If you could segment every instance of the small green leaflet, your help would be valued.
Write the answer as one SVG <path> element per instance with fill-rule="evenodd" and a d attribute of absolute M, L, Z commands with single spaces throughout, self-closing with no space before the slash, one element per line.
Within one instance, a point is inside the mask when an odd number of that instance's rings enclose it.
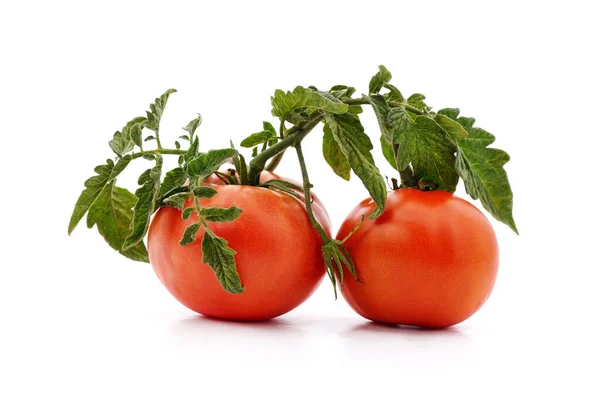
<path fill-rule="evenodd" d="M 199 215 L 209 222 L 231 222 L 237 219 L 241 216 L 242 212 L 241 208 L 235 207 L 222 208 L 214 207 L 206 207 L 201 209 Z"/>
<path fill-rule="evenodd" d="M 201 198 L 210 198 L 217 194 L 217 190 L 207 186 L 200 186 L 193 189 L 193 193 L 196 197 Z"/>
<path fill-rule="evenodd" d="M 195 207 L 187 207 L 189 208 L 185 208 L 182 212 L 182 216 L 181 214 L 182 219 L 186 220 L 190 218 L 195 209 L 193 208 Z"/>
<path fill-rule="evenodd" d="M 389 106 L 386 100 L 383 96 L 379 95 L 373 95 L 369 96 L 362 96 L 369 101 L 373 109 L 377 119 L 383 137 L 388 144 L 392 144 L 397 140 L 394 137 L 394 131 L 391 126 L 388 122 L 388 116 L 390 112 Z M 403 110 L 402 108 L 397 108 Z"/>
<path fill-rule="evenodd" d="M 190 192 L 182 192 L 167 197 L 162 201 L 162 205 L 164 205 L 172 207 L 181 210 L 183 210 L 185 204 L 185 200 L 190 196 Z"/>
<path fill-rule="evenodd" d="M 244 291 L 239 275 L 236 268 L 235 257 L 236 251 L 229 247 L 225 239 L 218 237 L 208 230 L 204 234 L 202 242 L 202 249 L 203 255 L 202 262 L 207 263 L 215 273 L 219 282 L 226 291 L 233 294 L 238 294 Z"/>
<path fill-rule="evenodd" d="M 200 223 L 195 223 L 188 226 L 187 226 L 181 239 L 178 243 L 182 246 L 185 246 L 190 244 L 196 241 L 196 233 L 198 232 L 200 225 Z"/>
<path fill-rule="evenodd" d="M 231 159 L 239 153 L 234 149 L 219 149 L 217 150 L 211 150 L 207 153 L 203 153 L 190 160 L 187 164 L 187 172 L 190 177 L 196 177 L 203 180 L 219 169 L 219 167 Z"/>
<path fill-rule="evenodd" d="M 134 210 L 134 214 L 132 223 L 131 234 L 127 237 L 123 243 L 123 250 L 125 251 L 141 242 L 148 231 L 151 217 L 155 210 L 155 207 L 158 202 L 160 187 L 160 181 L 162 169 L 162 157 L 157 154 L 157 163 L 155 167 L 144 172 L 138 181 L 142 186 L 136 190 L 135 194 L 138 198 Z"/>
<path fill-rule="evenodd" d="M 325 113 L 324 117 L 331 130 L 333 136 L 354 172 L 361 180 L 376 204 L 378 208 L 371 214 L 367 216 L 372 219 L 382 214 L 385 207 L 387 192 L 386 185 L 379 171 L 375 165 L 370 151 L 373 147 L 369 138 L 364 132 L 362 125 L 357 117 L 348 113 L 337 115 Z"/>
<path fill-rule="evenodd" d="M 407 103 L 412 106 L 418 109 L 422 110 L 427 109 L 431 109 L 425 104 L 424 100 L 427 98 L 422 94 L 418 93 L 415 93 L 408 98 Z"/>
<path fill-rule="evenodd" d="M 95 224 L 99 232 L 111 247 L 132 260 L 144 262 L 149 262 L 148 256 L 145 245 L 140 241 L 130 247 L 126 250 L 122 248 L 123 243 L 126 237 L 130 233 L 133 214 L 132 208 L 136 203 L 137 199 L 135 195 L 126 190 L 115 186 L 115 182 L 113 179 L 101 192 L 89 210 L 87 218 L 87 227 L 92 228 Z"/>
<path fill-rule="evenodd" d="M 336 174 L 345 180 L 350 180 L 351 173 L 350 172 L 351 169 L 347 159 L 342 152 L 339 144 L 335 140 L 328 124 L 325 124 L 323 129 L 324 133 L 322 145 L 322 151 L 325 159 L 334 172 Z"/>
<path fill-rule="evenodd" d="M 385 84 L 384 87 L 388 89 L 390 91 L 387 95 L 386 93 L 386 98 L 388 101 L 401 102 L 405 102 L 405 100 L 403 96 L 398 88 L 391 84 Z"/>
<path fill-rule="evenodd" d="M 273 136 L 277 135 L 277 132 L 273 125 L 269 122 L 265 121 L 263 121 L 263 130 L 267 131 L 271 131 L 273 134 Z"/>
<path fill-rule="evenodd" d="M 200 114 L 198 114 L 198 116 L 189 122 L 186 127 L 181 128 L 188 132 L 190 137 L 193 138 L 195 133 L 195 132 L 201 123 L 202 119 Z M 184 136 L 182 138 L 184 137 L 189 140 L 189 138 Z"/>
<path fill-rule="evenodd" d="M 276 137 L 276 132 L 269 130 L 265 130 L 260 132 L 254 133 L 249 136 L 240 142 L 240 146 L 247 148 L 251 148 L 257 145 L 263 144 L 267 142 Z"/>
<path fill-rule="evenodd" d="M 415 179 L 435 183 L 438 189 L 454 193 L 459 179 L 455 169 L 455 146 L 442 129 L 429 116 L 416 116 L 414 124 L 406 124 L 406 128 L 399 135 L 399 142 L 401 149 L 398 156 L 398 167 L 403 170 L 412 164 Z"/>
<path fill-rule="evenodd" d="M 136 117 L 130 121 L 123 127 L 122 131 L 118 131 L 113 135 L 113 139 L 109 141 L 109 145 L 115 154 L 120 157 L 133 150 L 134 146 L 134 141 L 132 137 L 132 129 L 135 125 L 134 131 L 135 129 L 136 139 L 137 141 L 137 132 L 139 131 L 141 137 L 141 129 L 146 121 L 146 117 Z"/>
<path fill-rule="evenodd" d="M 442 113 L 437 113 L 434 118 L 435 122 L 445 131 L 451 136 L 458 138 L 464 138 L 468 136 L 468 134 L 461 124 L 447 116 Z"/>
<path fill-rule="evenodd" d="M 384 65 L 380 65 L 379 70 L 371 79 L 369 85 L 369 94 L 375 94 L 379 92 L 383 86 L 391 81 L 392 75 Z"/>
<path fill-rule="evenodd" d="M 164 199 L 172 190 L 177 188 L 183 185 L 187 179 L 187 176 L 183 168 L 177 167 L 167 172 L 163 181 L 160 186 L 159 193 L 159 198 Z"/>
<path fill-rule="evenodd" d="M 86 180 L 84 184 L 85 188 L 80 195 L 76 203 L 69 223 L 68 234 L 71 234 L 85 214 L 92 206 L 98 197 L 111 181 L 115 179 L 124 169 L 128 165 L 131 160 L 131 156 L 127 155 L 118 160 L 116 166 L 112 160 L 107 160 L 107 164 L 98 166 L 94 170 L 98 175 L 92 177 Z"/>
<path fill-rule="evenodd" d="M 305 108 L 312 108 L 324 110 L 330 113 L 339 114 L 347 111 L 348 106 L 336 98 L 331 95 L 325 96 L 325 93 L 315 91 L 298 85 L 292 92 L 288 91 L 276 90 L 271 100 L 272 104 L 272 114 L 278 118 L 283 119 L 291 112 L 296 109 Z"/>
<path fill-rule="evenodd" d="M 479 199 L 484 207 L 493 217 L 509 226 L 514 232 L 519 233 L 512 215 L 513 195 L 506 172 L 503 167 L 510 159 L 509 155 L 502 150 L 488 147 L 495 141 L 495 137 L 487 131 L 473 126 L 476 120 L 472 118 L 461 117 L 456 120 L 463 126 L 468 133 L 467 137 L 456 140 L 458 147 L 456 162 L 457 170 L 464 182 L 467 193 L 474 199 Z"/>
<path fill-rule="evenodd" d="M 386 160 L 393 168 L 393 169 L 397 170 L 397 166 L 395 156 L 393 149 L 393 147 L 385 141 L 384 135 L 380 135 L 380 142 L 382 150 L 383 155 Z"/>
<path fill-rule="evenodd" d="M 151 130 L 155 131 L 157 134 L 159 131 L 159 125 L 167 102 L 170 95 L 177 91 L 174 89 L 170 89 L 160 96 L 161 97 L 156 98 L 154 103 L 150 105 L 150 112 L 146 112 L 147 116 L 147 120 L 146 127 Z"/>
<path fill-rule="evenodd" d="M 190 146 L 186 152 L 182 157 L 184 161 L 189 161 L 195 157 L 197 155 L 199 146 L 199 140 L 197 136 L 196 136 L 191 143 Z"/>

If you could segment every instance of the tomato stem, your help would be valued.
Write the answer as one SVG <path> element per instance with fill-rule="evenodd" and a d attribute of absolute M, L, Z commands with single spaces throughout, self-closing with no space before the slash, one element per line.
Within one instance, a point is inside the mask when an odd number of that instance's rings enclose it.
<path fill-rule="evenodd" d="M 301 142 L 299 141 L 294 144 L 296 150 L 301 170 L 303 182 L 303 187 L 305 204 L 307 212 L 310 222 L 314 229 L 318 232 L 322 239 L 324 243 L 328 242 L 330 239 L 323 228 L 320 224 L 316 219 L 312 210 L 310 190 L 311 186 L 305 162 L 301 146 Z"/>
<path fill-rule="evenodd" d="M 315 126 L 319 124 L 323 117 L 319 112 L 314 112 L 307 120 L 294 126 L 288 130 L 287 136 L 274 145 L 259 154 L 250 161 L 249 166 L 249 181 L 251 186 L 259 186 L 260 174 L 265 168 L 265 165 L 268 160 L 282 153 L 288 148 L 295 145 L 301 141 Z"/>
<path fill-rule="evenodd" d="M 406 103 L 392 101 L 388 101 L 388 105 L 391 107 L 402 107 L 411 112 L 419 115 L 423 115 L 427 114 L 423 111 Z M 345 100 L 342 102 L 351 106 L 356 105 L 369 105 L 370 103 L 368 99 L 362 98 L 351 99 Z"/>
<path fill-rule="evenodd" d="M 186 153 L 186 151 L 184 150 L 172 149 L 167 149 L 159 148 L 161 149 L 149 150 L 132 154 L 131 156 L 132 160 L 135 159 L 139 158 L 146 154 L 166 154 L 181 155 Z"/>

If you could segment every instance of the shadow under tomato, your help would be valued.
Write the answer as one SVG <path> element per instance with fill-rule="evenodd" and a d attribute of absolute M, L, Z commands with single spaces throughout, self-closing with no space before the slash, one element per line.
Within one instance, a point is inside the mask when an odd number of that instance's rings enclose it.
<path fill-rule="evenodd" d="M 372 322 L 366 322 L 352 328 L 349 332 L 354 333 L 372 333 L 396 335 L 400 334 L 409 335 L 418 335 L 422 336 L 431 335 L 446 336 L 451 337 L 455 336 L 462 337 L 463 335 L 459 328 L 453 327 L 443 328 L 439 329 L 425 328 L 415 326 L 395 324 L 391 324 Z"/>
<path fill-rule="evenodd" d="M 177 322 L 174 327 L 176 332 L 189 333 L 232 333 L 243 332 L 255 334 L 296 334 L 301 332 L 298 328 L 294 326 L 293 322 L 282 318 L 278 318 L 262 321 L 238 321 L 216 318 L 200 315 L 195 315 L 183 319 Z"/>

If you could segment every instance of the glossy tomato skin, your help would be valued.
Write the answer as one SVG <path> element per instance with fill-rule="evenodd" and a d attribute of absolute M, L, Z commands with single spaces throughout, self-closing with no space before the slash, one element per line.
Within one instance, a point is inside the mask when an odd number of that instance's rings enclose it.
<path fill-rule="evenodd" d="M 194 243 L 184 247 L 178 243 L 186 227 L 197 220 L 195 212 L 189 220 L 181 220 L 181 211 L 168 207 L 161 208 L 156 214 L 150 226 L 148 238 L 148 250 L 151 263 L 160 280 L 174 297 L 190 309 L 208 316 L 233 320 L 252 321 L 265 320 L 279 316 L 295 308 L 312 294 L 324 276 L 324 266 L 321 254 L 321 239 L 311 226 L 302 202 L 286 194 L 259 187 L 213 184 L 218 193 L 213 198 L 200 200 L 200 206 L 227 207 L 236 206 L 242 209 L 242 214 L 236 221 L 228 223 L 208 223 L 215 234 L 227 240 L 230 247 L 237 251 L 235 257 L 237 269 L 245 289 L 243 293 L 234 295 L 224 291 L 211 268 L 202 262 L 201 241 L 205 231 L 201 228 Z M 190 200 L 185 206 L 193 205 Z"/>
<path fill-rule="evenodd" d="M 422 192 L 416 189 L 401 189 L 389 193 L 384 214 L 375 220 L 366 219 L 358 231 L 347 240 L 345 246 L 353 257 L 361 283 L 356 282 L 346 269 L 342 291 L 344 298 L 357 313 L 370 320 L 385 323 L 412 325 L 430 328 L 444 328 L 460 323 L 475 313 L 489 297 L 496 279 L 499 261 L 497 240 L 491 224 L 479 210 L 465 200 L 443 191 Z M 370 198 L 362 202 L 350 213 L 339 230 L 337 238 L 342 239 L 360 222 L 362 215 L 372 212 L 376 206 Z"/>

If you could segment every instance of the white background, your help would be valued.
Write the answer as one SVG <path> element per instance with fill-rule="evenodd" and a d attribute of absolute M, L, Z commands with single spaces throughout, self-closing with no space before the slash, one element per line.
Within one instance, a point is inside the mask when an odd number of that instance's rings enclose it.
<path fill-rule="evenodd" d="M 559 395 L 598 396 L 599 314 L 598 205 L 599 83 L 598 40 L 600 33 L 594 2 L 436 2 L 322 1 L 294 2 L 63 2 L 2 2 L 0 6 L 0 114 L 2 187 L 0 301 L 0 396 L 254 395 L 362 395 L 386 392 L 395 395 L 542 395 L 555 390 Z M 66 231 L 72 206 L 94 167 L 112 155 L 106 141 L 128 120 L 144 111 L 152 99 L 168 88 L 177 88 L 164 115 L 163 140 L 172 140 L 197 111 L 203 115 L 201 148 L 220 148 L 260 129 L 262 120 L 271 120 L 269 97 L 275 88 L 291 89 L 296 85 L 351 84 L 363 93 L 379 64 L 387 65 L 403 93 L 423 92 L 434 107 L 457 107 L 498 137 L 496 145 L 512 154 L 507 168 L 515 195 L 514 214 L 521 236 L 494 220 L 501 249 L 501 267 L 495 291 L 481 312 L 454 328 L 436 332 L 375 326 L 355 315 L 342 299 L 335 301 L 326 282 L 305 305 L 275 321 L 259 324 L 238 324 L 205 319 L 180 306 L 163 288 L 148 265 L 129 261 L 109 249 L 96 232 L 82 226 L 69 238 Z M 305 144 L 312 179 L 337 228 L 345 216 L 366 194 L 358 179 L 346 184 L 329 170 L 320 155 L 320 132 L 314 131 Z M 379 133 L 373 115 L 367 111 L 362 120 L 374 141 Z M 292 155 L 279 168 L 281 174 L 300 176 Z M 381 171 L 394 175 L 376 150 Z M 133 191 L 136 172 L 124 175 Z"/>

